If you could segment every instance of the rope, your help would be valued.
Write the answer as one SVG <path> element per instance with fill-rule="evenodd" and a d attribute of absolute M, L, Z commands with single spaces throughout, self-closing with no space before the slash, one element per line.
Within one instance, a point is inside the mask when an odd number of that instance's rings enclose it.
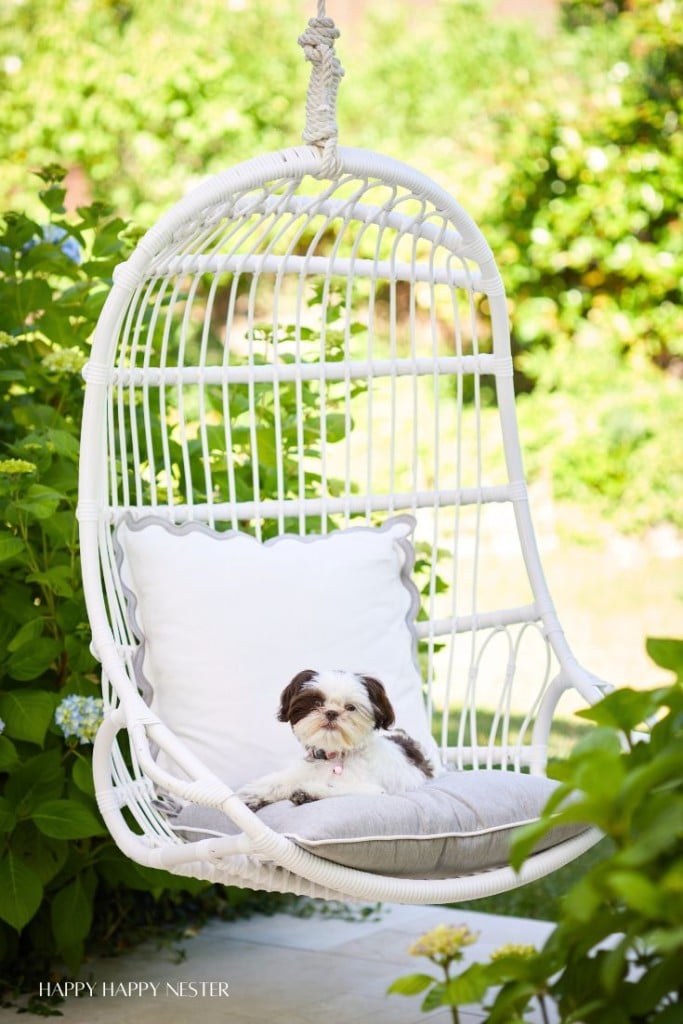
<path fill-rule="evenodd" d="M 304 52 L 306 60 L 311 62 L 312 68 L 306 103 L 306 122 L 302 140 L 321 149 L 322 157 L 320 177 L 334 177 L 338 169 L 336 146 L 337 141 L 336 102 L 338 89 L 344 70 L 334 51 L 334 43 L 340 34 L 332 19 L 325 15 L 325 0 L 318 0 L 318 16 L 309 20 L 307 30 L 301 35 L 298 41 Z"/>

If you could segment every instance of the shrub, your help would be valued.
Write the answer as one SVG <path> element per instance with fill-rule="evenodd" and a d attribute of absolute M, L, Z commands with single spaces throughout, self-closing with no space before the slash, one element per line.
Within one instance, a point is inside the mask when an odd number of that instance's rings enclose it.
<path fill-rule="evenodd" d="M 302 129 L 307 72 L 303 55 L 295 40 L 306 24 L 299 11 L 295 17 L 289 5 L 279 5 L 276 13 L 262 0 L 239 5 L 205 0 L 166 0 L 162 19 L 157 8 L 140 0 L 118 3 L 101 0 L 25 0 L 0 10 L 0 33 L 6 58 L 0 64 L 0 117 L 5 128 L 0 144 L 5 194 L 22 193 L 27 166 L 34 167 L 56 159 L 83 175 L 116 209 L 148 226 L 170 202 L 175 202 L 191 183 L 262 150 L 299 142 Z"/>
<path fill-rule="evenodd" d="M 157 920 L 180 919 L 190 895 L 195 918 L 213 909 L 270 907 L 279 900 L 143 868 L 125 859 L 107 837 L 94 800 L 90 750 L 102 713 L 97 665 L 89 649 L 90 636 L 80 575 L 76 518 L 78 441 L 83 390 L 80 372 L 88 356 L 90 337 L 109 288 L 114 265 L 126 256 L 136 233 L 101 204 L 80 208 L 74 221 L 64 216 L 63 168 L 51 166 L 42 171 L 45 224 L 14 212 L 5 214 L 0 234 L 0 377 L 6 386 L 0 405 L 0 836 L 0 966 L 26 972 L 27 981 L 58 955 L 73 972 L 99 934 L 113 935 L 129 919 L 136 934 Z M 299 484 L 297 411 L 299 400 L 308 460 L 321 454 L 314 440 L 320 426 L 315 382 L 304 381 L 299 397 L 293 387 L 279 390 L 283 431 L 276 435 L 272 389 L 256 384 L 262 482 L 276 484 L 276 444 L 280 444 L 285 494 L 296 493 Z M 345 321 L 343 295 L 334 293 L 327 307 L 327 357 L 341 359 L 345 341 L 337 320 Z M 233 431 L 237 490 L 248 490 L 252 478 L 250 432 Z M 342 440 L 350 424 L 342 413 L 344 392 L 341 384 L 326 400 L 327 444 Z M 320 477 L 308 464 L 306 474 L 309 490 L 320 486 Z M 323 302 L 321 286 L 308 297 L 311 308 Z M 268 341 L 273 327 L 258 328 L 260 341 Z M 171 458 L 182 459 L 182 453 L 171 438 Z M 294 328 L 282 325 L 280 338 L 294 336 Z M 249 400 L 236 389 L 233 404 Z"/>
<path fill-rule="evenodd" d="M 683 64 L 678 40 L 683 30 L 682 6 L 645 0 L 625 4 L 575 3 L 564 5 L 583 18 L 583 28 L 558 38 L 558 62 L 551 74 L 552 103 L 539 102 L 537 94 L 523 102 L 515 121 L 505 120 L 507 172 L 502 178 L 498 202 L 491 205 L 494 241 L 510 296 L 518 385 L 533 392 L 533 401 L 519 405 L 531 450 L 530 475 L 546 470 L 556 497 L 594 506 L 624 529 L 639 529 L 664 520 L 683 526 L 683 480 L 680 469 L 683 416 L 677 396 L 683 364 L 681 294 L 683 263 L 680 198 L 683 187 Z"/>
<path fill-rule="evenodd" d="M 683 11 L 679 5 L 637 0 L 609 26 L 583 30 L 573 53 L 573 68 L 556 71 L 555 84 L 572 91 L 555 104 L 526 103 L 518 128 L 519 158 L 504 182 L 496 212 L 508 282 L 514 299 L 517 341 L 521 351 L 590 333 L 598 334 L 608 349 L 625 355 L 639 353 L 663 367 L 677 365 L 683 355 L 681 344 L 680 280 L 683 269 L 683 234 L 680 229 L 680 197 L 683 186 L 683 137 L 679 129 L 683 110 L 683 60 L 678 40 L 683 29 Z M 520 359 L 520 368 L 535 382 L 536 373 Z M 604 54 L 600 63 L 586 53 L 595 49 Z M 583 83 L 590 68 L 590 93 Z"/>
<path fill-rule="evenodd" d="M 195 918 L 213 909 L 255 902 L 249 894 L 211 889 L 204 883 L 142 868 L 125 859 L 107 837 L 95 803 L 89 748 L 101 710 L 80 578 L 76 519 L 77 463 L 82 391 L 80 371 L 87 357 L 90 335 L 110 283 L 113 265 L 126 255 L 134 232 L 102 205 L 81 208 L 73 222 L 63 216 L 63 170 L 51 166 L 42 173 L 45 223 L 32 220 L 22 213 L 6 212 L 0 226 L 0 378 L 4 386 L 0 403 L 0 986 L 29 988 L 51 963 L 63 962 L 72 973 L 98 937 L 106 937 L 109 949 L 161 921 L 183 920 L 183 905 L 192 894 Z"/>
<path fill-rule="evenodd" d="M 575 497 L 632 530 L 667 520 L 682 526 L 683 484 L 678 467 L 683 413 L 674 396 L 683 363 L 681 190 L 683 186 L 683 68 L 678 40 L 683 30 L 683 7 L 665 0 L 566 0 L 562 22 L 550 41 L 514 20 L 493 17 L 484 3 L 460 0 L 429 6 L 416 22 L 407 3 L 369 13 L 361 26 L 365 49 L 356 38 L 341 38 L 338 52 L 348 71 L 339 94 L 340 140 L 386 151 L 437 176 L 471 209 L 490 238 L 508 285 L 519 383 L 540 397 L 528 411 L 533 473 L 550 469 L 556 498 Z M 0 118 L 7 129 L 0 143 L 4 193 L 34 202 L 25 189 L 26 167 L 58 158 L 86 183 L 91 182 L 121 210 L 147 225 L 198 178 L 259 152 L 298 142 L 303 124 L 307 68 L 295 39 L 303 27 L 301 5 L 240 4 L 201 0 L 191 6 L 168 0 L 162 25 L 148 3 L 95 0 L 26 0 L 0 16 L 0 35 L 7 55 L 0 65 Z M 582 373 L 582 391 L 559 398 L 556 383 L 571 361 Z M 601 399 L 587 419 L 584 402 Z M 139 91 L 139 72 L 144 65 L 146 89 Z M 52 102 L 42 102 L 47 82 Z"/>
<path fill-rule="evenodd" d="M 541 950 L 509 948 L 485 964 L 475 963 L 432 996 L 428 1008 L 438 1005 L 462 1006 L 492 996 L 486 1019 L 490 1024 L 517 1024 L 534 1001 L 555 1001 L 561 1021 L 589 1024 L 672 1024 L 680 1021 L 683 999 L 680 966 L 683 949 L 683 762 L 680 755 L 683 738 L 683 641 L 649 640 L 648 651 L 658 664 L 677 673 L 673 684 L 650 691 L 619 689 L 580 715 L 596 725 L 557 772 L 561 782 L 538 823 L 523 830 L 513 846 L 512 862 L 519 867 L 541 835 L 560 822 L 585 822 L 599 827 L 614 842 L 613 852 L 590 869 L 566 895 L 556 927 Z M 424 982 L 401 979 L 393 990 L 409 994 L 426 989 Z"/>

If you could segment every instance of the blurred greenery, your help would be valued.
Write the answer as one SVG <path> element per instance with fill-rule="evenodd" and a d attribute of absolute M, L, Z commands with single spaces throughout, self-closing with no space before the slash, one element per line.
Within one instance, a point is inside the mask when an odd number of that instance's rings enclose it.
<path fill-rule="evenodd" d="M 440 1004 L 458 1006 L 483 1001 L 489 1024 L 519 1024 L 530 1005 L 550 997 L 562 1022 L 582 1021 L 586 1024 L 673 1024 L 681 1020 L 682 997 L 680 965 L 683 948 L 681 873 L 683 865 L 683 762 L 680 755 L 683 717 L 683 640 L 661 637 L 648 639 L 647 651 L 656 663 L 676 676 L 667 686 L 651 690 L 618 689 L 581 715 L 595 726 L 556 772 L 561 784 L 548 802 L 539 822 L 521 828 L 512 845 L 511 863 L 518 868 L 540 837 L 559 823 L 587 822 L 598 827 L 610 841 L 601 857 L 584 865 L 584 873 L 575 877 L 559 907 L 557 924 L 540 951 L 530 947 L 508 947 L 492 956 L 488 964 L 472 963 L 444 992 Z"/>
<path fill-rule="evenodd" d="M 683 6 L 668 0 L 562 0 L 554 29 L 497 17 L 478 0 L 438 0 L 413 17 L 409 4 L 375 5 L 337 45 L 347 71 L 339 96 L 340 141 L 387 152 L 417 166 L 451 188 L 478 220 L 494 246 L 509 290 L 518 385 L 532 397 L 520 405 L 530 478 L 550 479 L 555 499 L 579 502 L 624 530 L 639 531 L 664 521 L 683 527 L 683 405 L 679 398 L 683 359 L 683 221 L 683 133 L 679 130 L 683 103 Z M 11 0 L 0 9 L 0 120 L 0 203 L 39 215 L 29 172 L 54 161 L 70 169 L 66 203 L 103 199 L 121 216 L 146 228 L 196 181 L 257 153 L 299 142 L 308 71 L 296 41 L 310 11 L 303 0 L 229 0 L 165 1 L 163 18 L 143 0 Z"/>

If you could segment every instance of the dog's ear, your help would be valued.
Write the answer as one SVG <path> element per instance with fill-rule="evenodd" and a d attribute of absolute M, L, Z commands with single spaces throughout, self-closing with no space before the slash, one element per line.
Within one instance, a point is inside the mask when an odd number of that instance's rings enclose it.
<path fill-rule="evenodd" d="M 394 724 L 395 718 L 394 711 L 383 685 L 380 681 L 375 678 L 367 676 L 362 676 L 361 679 L 367 690 L 373 709 L 376 729 L 389 729 Z"/>
<path fill-rule="evenodd" d="M 302 687 L 316 677 L 317 673 L 313 670 L 308 669 L 300 672 L 294 677 L 281 693 L 280 700 L 280 706 L 277 717 L 280 722 L 286 722 L 290 721 L 291 715 L 291 705 L 293 700 L 299 693 Z"/>

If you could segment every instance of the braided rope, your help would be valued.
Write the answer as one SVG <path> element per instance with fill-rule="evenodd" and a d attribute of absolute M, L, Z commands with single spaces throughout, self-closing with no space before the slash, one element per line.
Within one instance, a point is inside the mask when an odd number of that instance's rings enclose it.
<path fill-rule="evenodd" d="M 312 63 L 312 68 L 306 103 L 306 122 L 302 140 L 321 149 L 322 153 L 320 177 L 334 177 L 338 170 L 338 164 L 336 148 L 337 140 L 336 103 L 339 84 L 344 74 L 344 70 L 334 51 L 334 43 L 340 34 L 332 19 L 325 15 L 325 0 L 318 0 L 318 16 L 309 20 L 307 29 L 299 38 L 298 43 L 303 48 L 306 60 Z"/>

